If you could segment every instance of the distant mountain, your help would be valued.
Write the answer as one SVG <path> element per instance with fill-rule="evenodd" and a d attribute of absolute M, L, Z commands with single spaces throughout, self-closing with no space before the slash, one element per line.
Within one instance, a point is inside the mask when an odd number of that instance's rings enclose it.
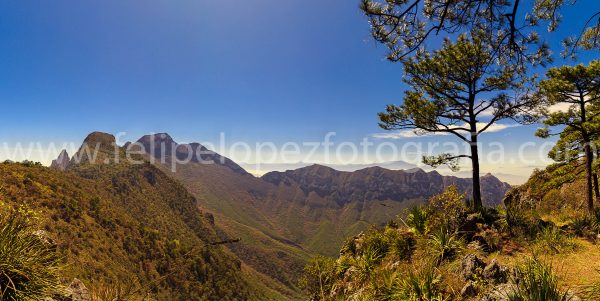
<path fill-rule="evenodd" d="M 319 164 L 325 166 L 330 167 L 339 171 L 355 171 L 370 167 L 381 167 L 393 170 L 407 170 L 419 167 L 414 164 L 402 161 L 389 161 L 387 162 L 359 164 Z M 241 164 L 244 168 L 248 170 L 253 174 L 260 176 L 272 171 L 279 171 L 281 172 L 289 170 L 293 170 L 309 166 L 316 163 L 297 162 L 295 163 L 275 163 Z"/>
<path fill-rule="evenodd" d="M 174 160 L 185 162 L 198 163 L 206 165 L 210 165 L 214 164 L 224 166 L 242 175 L 248 174 L 245 170 L 233 161 L 210 150 L 198 143 L 182 144 L 176 143 L 171 136 L 166 133 L 157 133 L 159 134 L 146 135 L 139 139 L 136 143 L 138 147 L 142 146 L 144 151 L 156 159 L 163 160 L 170 163 Z M 131 147 L 136 148 L 135 145 Z"/>
<path fill-rule="evenodd" d="M 278 186 L 298 186 L 308 197 L 311 193 L 315 193 L 322 198 L 326 198 L 339 206 L 354 202 L 387 201 L 395 201 L 399 202 L 417 199 L 425 199 L 441 192 L 450 185 L 454 185 L 466 193 L 471 192 L 471 179 L 448 176 L 443 176 L 436 172 L 426 172 L 418 168 L 409 170 L 391 170 L 380 167 L 371 167 L 352 172 L 345 172 L 321 165 L 312 165 L 312 166 L 284 172 L 271 172 L 264 175 L 262 179 Z M 510 185 L 502 182 L 490 174 L 482 176 L 482 191 L 484 204 L 494 206 L 500 203 L 505 192 L 510 189 Z"/>
<path fill-rule="evenodd" d="M 319 165 L 327 166 L 339 171 L 347 171 L 351 172 L 371 167 L 380 167 L 391 170 L 410 170 L 418 168 L 428 172 L 432 171 L 436 171 L 443 175 L 453 176 L 461 178 L 471 178 L 471 170 L 463 170 L 456 172 L 443 167 L 444 166 L 435 169 L 428 166 L 415 164 L 403 161 L 387 161 L 386 162 L 359 164 L 332 164 L 320 163 Z M 250 172 L 250 173 L 260 177 L 267 173 L 274 171 L 285 172 L 283 171 L 299 169 L 316 163 L 297 162 L 295 163 L 258 163 L 254 164 L 244 163 L 240 165 Z M 494 176 L 504 182 L 507 182 L 512 185 L 517 185 L 525 183 L 527 181 L 527 177 L 508 173 L 494 173 Z"/>
<path fill-rule="evenodd" d="M 276 223 L 282 224 L 289 229 L 293 238 L 312 251 L 332 255 L 338 250 L 333 247 L 340 246 L 345 238 L 367 228 L 371 224 L 383 224 L 403 213 L 406 208 L 416 204 L 421 204 L 430 197 L 441 192 L 450 185 L 455 185 L 470 196 L 471 180 L 467 179 L 441 175 L 436 172 L 426 172 L 420 169 L 414 169 L 407 171 L 399 170 L 395 171 L 377 167 L 372 167 L 352 172 L 338 171 L 326 166 L 313 165 L 308 167 L 286 172 L 272 172 L 264 175 L 262 179 L 276 186 L 267 200 L 262 205 L 262 211 L 273 218 Z M 490 175 L 481 176 L 484 204 L 494 205 L 499 203 L 510 185 L 502 182 Z"/>

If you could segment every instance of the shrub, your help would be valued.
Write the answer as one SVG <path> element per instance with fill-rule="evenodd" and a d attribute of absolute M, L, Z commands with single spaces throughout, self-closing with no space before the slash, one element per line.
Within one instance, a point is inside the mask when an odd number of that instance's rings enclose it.
<path fill-rule="evenodd" d="M 434 265 L 426 264 L 426 265 L 410 272 L 402 281 L 401 288 L 402 286 L 401 298 L 397 300 L 422 301 L 440 301 L 449 300 L 449 298 L 445 297 L 439 286 L 441 281 L 441 277 Z"/>
<path fill-rule="evenodd" d="M 377 282 L 374 294 L 377 300 L 386 301 L 396 300 L 400 300 L 403 295 L 402 282 L 402 276 L 399 272 L 387 270 L 383 270 L 380 272 L 380 276 Z"/>
<path fill-rule="evenodd" d="M 304 268 L 304 273 L 299 282 L 299 286 L 303 289 L 316 300 L 326 300 L 332 286 L 336 269 L 334 259 L 322 256 L 317 256 L 310 261 Z"/>
<path fill-rule="evenodd" d="M 386 243 L 388 246 L 388 254 L 393 254 L 399 259 L 410 259 L 415 249 L 416 245 L 416 240 L 413 233 L 407 232 L 402 232 L 397 229 L 391 228 L 386 228 L 384 231 L 384 235 Z"/>
<path fill-rule="evenodd" d="M 523 264 L 517 267 L 517 274 L 521 276 L 519 279 L 513 279 L 513 283 L 514 289 L 507 295 L 509 301 L 566 301 L 570 300 L 569 293 L 559 290 L 558 278 L 554 273 L 551 266 L 536 259 L 530 258 Z"/>
<path fill-rule="evenodd" d="M 427 222 L 429 218 L 429 214 L 425 208 L 418 206 L 414 206 L 409 209 L 407 217 L 407 221 L 406 223 L 409 228 L 414 232 L 418 234 L 425 234 L 427 230 Z"/>
<path fill-rule="evenodd" d="M 366 246 L 364 250 L 360 256 L 356 259 L 357 275 L 359 280 L 364 281 L 370 278 L 371 274 L 376 268 L 379 262 L 384 258 L 384 254 L 374 246 Z"/>
<path fill-rule="evenodd" d="M 59 280 L 58 275 L 60 259 L 58 255 L 52 247 L 47 245 L 40 237 L 35 234 L 30 221 L 14 211 L 9 214 L 0 214 L 0 300 L 40 300 L 56 292 L 59 286 Z"/>
<path fill-rule="evenodd" d="M 542 229 L 538 234 L 536 241 L 536 247 L 540 250 L 544 252 L 555 254 L 573 251 L 576 249 L 577 245 L 573 238 L 566 235 L 559 229 L 555 227 L 549 226 Z"/>
<path fill-rule="evenodd" d="M 462 240 L 454 233 L 450 233 L 447 228 L 441 227 L 437 231 L 430 235 L 429 242 L 429 251 L 434 257 L 435 262 L 438 264 L 442 263 L 444 260 L 453 258 L 462 248 L 463 244 Z"/>
<path fill-rule="evenodd" d="M 579 216 L 574 218 L 570 224 L 570 228 L 574 231 L 575 234 L 581 236 L 587 236 L 592 234 L 592 233 L 596 232 L 597 228 L 597 225 L 593 218 L 587 215 L 582 215 L 584 216 Z"/>
<path fill-rule="evenodd" d="M 528 212 L 524 209 L 513 205 L 506 208 L 505 218 L 507 227 L 509 231 L 509 233 L 515 236 L 524 235 L 530 238 L 535 238 L 537 234 L 540 230 L 543 223 L 535 211 Z"/>
<path fill-rule="evenodd" d="M 429 228 L 432 229 L 443 227 L 447 228 L 449 231 L 453 232 L 458 231 L 459 227 L 464 224 L 469 208 L 466 206 L 465 195 L 460 193 L 456 186 L 450 186 L 443 192 L 433 197 L 429 200 L 428 207 L 431 211 L 432 216 L 429 219 Z"/>

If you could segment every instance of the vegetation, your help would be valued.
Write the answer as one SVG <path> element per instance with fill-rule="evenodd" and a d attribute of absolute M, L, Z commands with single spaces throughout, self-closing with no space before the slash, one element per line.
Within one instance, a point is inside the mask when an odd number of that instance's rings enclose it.
<path fill-rule="evenodd" d="M 570 256 L 579 252 L 581 245 L 587 245 L 570 230 L 563 230 L 552 223 L 541 219 L 534 211 L 507 209 L 496 210 L 489 208 L 482 212 L 466 205 L 465 196 L 457 192 L 456 187 L 450 187 L 445 192 L 430 199 L 426 206 L 410 208 L 407 212 L 407 223 L 400 227 L 393 221 L 381 229 L 374 228 L 349 239 L 343 246 L 337 259 L 318 257 L 305 268 L 304 282 L 312 284 L 302 286 L 314 300 L 465 300 L 464 287 L 471 286 L 468 300 L 477 300 L 487 295 L 501 295 L 509 300 L 558 300 L 570 300 L 571 296 L 553 269 L 551 262 L 555 256 Z M 491 264 L 477 268 L 479 274 L 463 279 L 464 260 L 474 254 L 484 258 L 501 259 L 511 267 L 505 268 L 495 267 Z M 515 258 L 529 257 L 524 263 Z M 583 296 L 587 290 L 581 289 L 577 293 Z M 500 285 L 496 279 L 506 279 Z M 589 295 L 595 286 L 589 286 Z M 497 278 L 488 278 L 495 273 Z M 539 253 L 547 259 L 539 258 Z M 393 245 L 402 246 L 396 249 Z"/>
<path fill-rule="evenodd" d="M 124 163 L 103 165 L 84 164 L 72 167 L 64 173 L 40 166 L 15 163 L 0 164 L 0 180 L 3 184 L 0 190 L 0 197 L 10 208 L 25 203 L 42 217 L 40 227 L 56 240 L 56 251 L 65 261 L 61 276 L 68 282 L 74 278 L 80 279 L 94 292 L 100 293 L 106 288 L 130 283 L 131 289 L 125 290 L 132 296 L 147 296 L 160 300 L 186 299 L 201 300 L 241 300 L 251 298 L 259 293 L 252 291 L 242 274 L 241 263 L 222 246 L 210 244 L 221 240 L 216 233 L 211 216 L 198 210 L 195 199 L 178 183 L 150 164 L 130 165 Z M 46 281 L 51 282 L 53 277 L 45 277 L 43 269 L 35 272 Z M 5 229 L 19 229 L 28 230 L 19 223 L 13 222 L 14 227 Z M 7 215 L 7 209 L 0 207 L 0 214 Z M 19 245 L 1 243 L 2 247 Z M 11 262 L 19 263 L 17 256 Z"/>
<path fill-rule="evenodd" d="M 60 288 L 59 275 L 61 264 L 61 259 L 55 248 L 41 237 L 42 232 L 36 232 L 29 210 L 6 209 L 6 207 L 0 214 L 0 300 L 41 300 L 58 292 Z"/>
<path fill-rule="evenodd" d="M 547 106 L 563 103 L 569 105 L 569 109 L 565 111 L 550 112 L 544 109 L 545 118 L 544 122 L 545 128 L 540 129 L 536 134 L 541 137 L 548 137 L 552 135 L 548 127 L 565 127 L 560 133 L 560 139 L 548 155 L 557 162 L 576 163 L 583 157 L 586 175 L 587 208 L 591 213 L 593 209 L 593 181 L 594 173 L 592 167 L 594 156 L 592 143 L 600 133 L 600 126 L 598 117 L 600 110 L 598 103 L 600 99 L 600 61 L 593 61 L 588 66 L 578 65 L 573 67 L 565 66 L 548 70 L 546 79 L 539 83 L 539 97 L 545 100 Z M 596 188 L 598 192 L 598 180 L 596 175 Z"/>
<path fill-rule="evenodd" d="M 511 289 L 507 296 L 510 301 L 567 301 L 572 299 L 568 292 L 560 289 L 558 279 L 553 270 L 551 265 L 534 258 L 529 258 L 522 264 L 517 266 L 516 273 L 521 276 L 517 280 L 513 278 L 513 289 Z"/>

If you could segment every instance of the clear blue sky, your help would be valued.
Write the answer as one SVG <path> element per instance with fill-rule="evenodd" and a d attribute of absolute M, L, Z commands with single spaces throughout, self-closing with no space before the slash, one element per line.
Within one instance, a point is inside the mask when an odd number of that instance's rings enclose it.
<path fill-rule="evenodd" d="M 54 1 L 0 1 L 0 62 L 1 142 L 47 142 L 80 141 L 90 131 L 126 132 L 130 140 L 149 132 L 168 132 L 181 141 L 213 141 L 222 131 L 232 140 L 276 142 L 318 140 L 328 131 L 337 131 L 337 139 L 354 141 L 379 132 L 376 115 L 386 104 L 400 101 L 403 91 L 401 66 L 384 60 L 385 49 L 371 40 L 367 22 L 358 9 L 358 1 L 342 0 L 162 1 Z M 578 31 L 584 21 L 582 12 L 594 2 L 589 0 L 578 3 L 578 9 L 565 10 L 565 20 L 560 31 L 547 37 L 553 46 L 558 46 L 565 32 Z M 510 130 L 514 141 L 531 140 L 532 130 L 520 128 Z M 580 58 L 584 63 L 597 54 L 587 54 Z M 503 132 L 495 134 L 499 140 L 507 134 Z"/>

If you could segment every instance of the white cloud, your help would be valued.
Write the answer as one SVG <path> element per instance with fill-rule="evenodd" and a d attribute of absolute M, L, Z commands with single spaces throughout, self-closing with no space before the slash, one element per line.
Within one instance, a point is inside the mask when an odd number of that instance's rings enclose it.
<path fill-rule="evenodd" d="M 390 132 L 384 133 L 378 133 L 371 135 L 373 138 L 382 139 L 396 139 L 413 138 L 429 136 L 438 135 L 447 135 L 450 133 L 443 132 L 431 133 L 427 133 L 423 135 L 418 135 L 412 130 L 401 130 L 399 131 Z M 486 129 L 485 133 L 498 132 L 506 129 L 520 126 L 520 124 L 503 124 L 495 123 Z M 480 130 L 488 124 L 483 122 L 481 123 L 477 123 L 477 129 Z M 459 127 L 466 127 L 466 124 Z"/>
<path fill-rule="evenodd" d="M 517 127 L 522 125 L 516 123 L 514 124 L 502 124 L 496 123 L 492 125 L 484 132 L 498 132 L 504 130 L 508 128 L 512 128 Z M 477 123 L 477 129 L 479 130 L 483 128 L 488 123 Z"/>
<path fill-rule="evenodd" d="M 560 112 L 564 112 L 568 111 L 572 104 L 566 103 L 558 103 L 548 107 L 548 111 L 551 113 Z"/>
<path fill-rule="evenodd" d="M 377 133 L 372 135 L 373 138 L 382 139 L 393 139 L 412 138 L 425 136 L 442 135 L 446 135 L 449 133 L 428 133 L 424 135 L 418 135 L 412 130 L 402 130 L 400 131 L 389 132 L 383 133 Z"/>

